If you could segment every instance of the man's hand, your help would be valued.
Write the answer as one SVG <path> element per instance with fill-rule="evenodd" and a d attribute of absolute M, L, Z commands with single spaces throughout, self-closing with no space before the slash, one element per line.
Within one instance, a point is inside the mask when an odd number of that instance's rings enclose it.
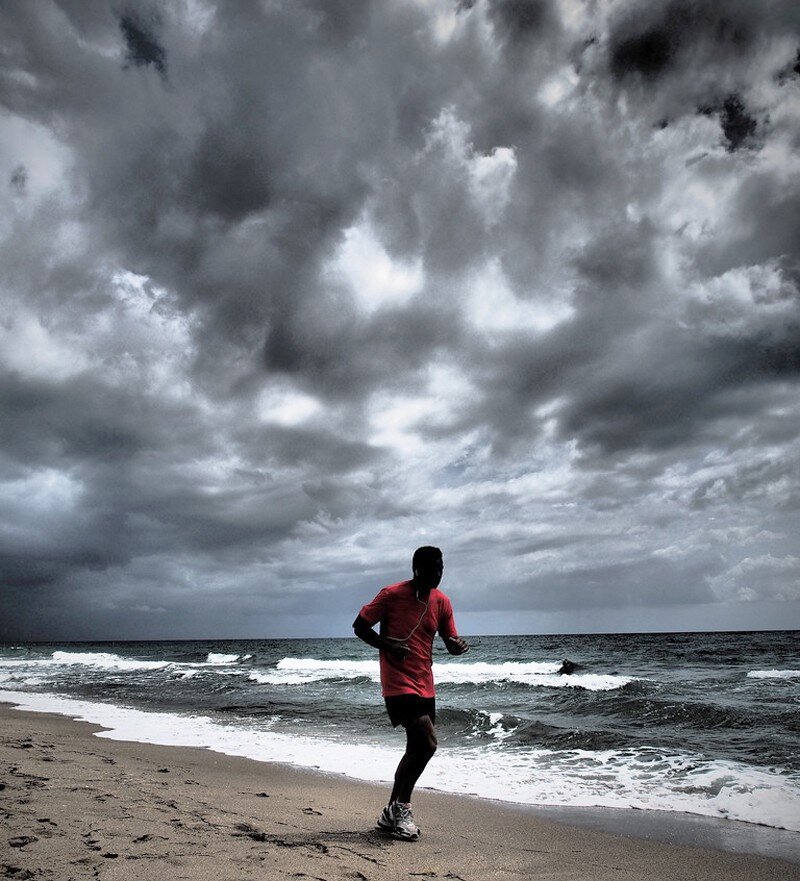
<path fill-rule="evenodd" d="M 353 627 L 356 635 L 365 642 L 373 647 L 390 655 L 398 662 L 402 662 L 409 652 L 409 647 L 406 641 L 382 636 L 376 633 L 367 621 L 359 615 L 353 623 Z"/>
<path fill-rule="evenodd" d="M 382 647 L 398 661 L 402 662 L 406 657 L 409 651 L 409 647 L 407 642 L 398 639 L 394 639 L 387 637 L 381 637 Z"/>
<path fill-rule="evenodd" d="M 457 637 L 449 637 L 444 640 L 446 647 L 450 654 L 455 655 L 462 655 L 468 652 L 470 647 L 468 643 L 463 638 Z"/>

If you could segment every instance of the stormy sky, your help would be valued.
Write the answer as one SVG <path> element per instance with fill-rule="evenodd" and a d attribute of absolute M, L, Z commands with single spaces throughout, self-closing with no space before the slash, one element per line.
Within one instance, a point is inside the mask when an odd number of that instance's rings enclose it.
<path fill-rule="evenodd" d="M 0 639 L 345 636 L 358 608 L 383 585 L 408 577 L 413 548 L 434 543 L 445 552 L 445 582 L 463 633 L 795 628 L 800 626 L 800 9 L 796 0 L 382 0 L 266 0 L 249 3 L 36 0 L 0 5 Z"/>

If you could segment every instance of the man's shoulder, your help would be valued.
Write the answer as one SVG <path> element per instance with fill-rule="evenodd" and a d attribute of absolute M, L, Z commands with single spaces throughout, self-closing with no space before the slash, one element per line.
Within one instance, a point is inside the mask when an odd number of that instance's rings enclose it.
<path fill-rule="evenodd" d="M 391 595 L 400 593 L 410 585 L 410 580 L 406 580 L 384 587 L 383 590 Z"/>
<path fill-rule="evenodd" d="M 438 606 L 441 613 L 448 614 L 452 614 L 453 607 L 449 596 L 440 590 L 437 589 L 436 593 L 438 594 Z"/>

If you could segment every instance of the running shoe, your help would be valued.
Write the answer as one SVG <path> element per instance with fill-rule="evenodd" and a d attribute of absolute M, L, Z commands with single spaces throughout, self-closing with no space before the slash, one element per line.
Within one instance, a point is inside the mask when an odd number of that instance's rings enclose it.
<path fill-rule="evenodd" d="M 392 831 L 394 828 L 394 802 L 384 807 L 377 823 L 378 827 L 387 831 Z"/>
<path fill-rule="evenodd" d="M 414 823 L 410 804 L 394 802 L 383 809 L 378 821 L 378 826 L 391 834 L 396 838 L 403 840 L 416 840 L 420 835 L 420 828 Z"/>

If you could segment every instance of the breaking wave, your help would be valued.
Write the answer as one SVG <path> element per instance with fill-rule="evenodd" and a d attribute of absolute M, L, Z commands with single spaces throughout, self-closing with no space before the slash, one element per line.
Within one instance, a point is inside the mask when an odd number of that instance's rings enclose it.
<path fill-rule="evenodd" d="M 55 664 L 77 664 L 103 670 L 149 670 L 162 669 L 170 665 L 170 661 L 153 661 L 125 658 L 115 654 L 102 652 L 77 652 L 53 651 L 52 660 Z"/>
<path fill-rule="evenodd" d="M 754 670 L 747 673 L 747 678 L 762 679 L 769 679 L 773 678 L 782 679 L 788 679 L 798 677 L 800 677 L 800 670 L 780 670 L 774 669 L 772 670 Z"/>
<path fill-rule="evenodd" d="M 558 688 L 577 688 L 593 691 L 605 691 L 621 688 L 634 681 L 633 677 L 617 674 L 576 673 L 569 675 L 559 675 L 560 662 L 509 662 L 499 663 L 435 663 L 434 670 L 436 684 L 457 684 L 470 685 L 505 682 L 537 687 Z M 288 657 L 280 660 L 275 668 L 250 672 L 250 680 L 263 684 L 280 685 L 291 685 L 338 679 L 366 679 L 379 682 L 379 666 L 377 660 L 322 660 L 314 658 L 296 658 Z"/>
<path fill-rule="evenodd" d="M 216 653 L 212 652 L 207 654 L 206 662 L 213 665 L 222 665 L 239 663 L 253 658 L 251 654 L 242 655 L 223 653 Z"/>

